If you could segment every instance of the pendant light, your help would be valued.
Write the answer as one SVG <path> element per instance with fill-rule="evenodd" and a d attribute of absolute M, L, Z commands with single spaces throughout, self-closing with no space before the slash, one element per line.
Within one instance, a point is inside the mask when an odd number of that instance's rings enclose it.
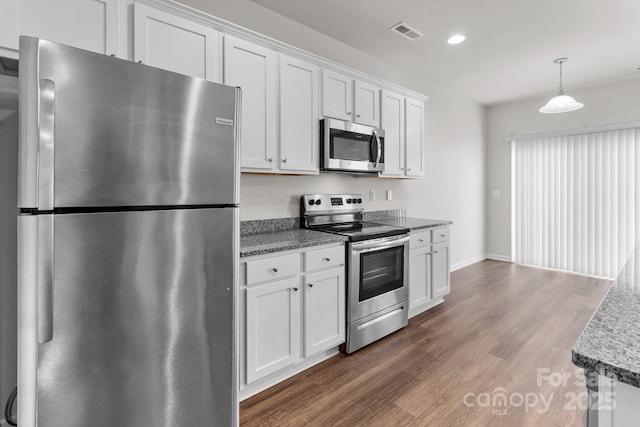
<path fill-rule="evenodd" d="M 572 97 L 564 94 L 564 89 L 562 83 L 562 64 L 568 60 L 568 58 L 565 57 L 554 60 L 554 63 L 559 64 L 560 68 L 560 82 L 557 96 L 553 97 L 546 105 L 539 109 L 539 112 L 544 113 L 563 113 L 577 110 L 583 107 L 585 105 L 579 102 L 578 102 Z"/>

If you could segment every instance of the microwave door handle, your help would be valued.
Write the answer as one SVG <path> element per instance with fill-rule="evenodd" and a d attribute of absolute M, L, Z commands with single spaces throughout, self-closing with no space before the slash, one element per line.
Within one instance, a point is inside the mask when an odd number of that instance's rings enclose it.
<path fill-rule="evenodd" d="M 375 138 L 377 150 L 377 155 L 374 167 L 377 168 L 382 156 L 382 149 L 379 137 L 375 129 L 373 132 L 374 139 Z"/>

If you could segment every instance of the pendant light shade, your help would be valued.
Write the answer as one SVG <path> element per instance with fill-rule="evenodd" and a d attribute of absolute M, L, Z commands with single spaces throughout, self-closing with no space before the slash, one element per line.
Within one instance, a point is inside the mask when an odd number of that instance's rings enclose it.
<path fill-rule="evenodd" d="M 564 89 L 562 83 L 562 63 L 566 62 L 568 58 L 558 58 L 553 62 L 560 65 L 560 82 L 558 91 L 558 95 L 549 100 L 546 105 L 540 108 L 538 112 L 545 113 L 563 113 L 577 110 L 583 107 L 585 105 L 577 101 L 572 97 L 564 94 Z"/>

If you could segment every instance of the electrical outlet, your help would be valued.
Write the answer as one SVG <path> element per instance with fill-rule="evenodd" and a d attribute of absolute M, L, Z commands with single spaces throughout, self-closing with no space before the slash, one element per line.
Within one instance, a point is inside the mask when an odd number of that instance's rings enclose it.
<path fill-rule="evenodd" d="M 372 201 L 376 200 L 376 191 L 374 190 L 370 190 L 369 197 L 370 195 L 369 199 Z"/>
<path fill-rule="evenodd" d="M 391 201 L 393 197 L 392 192 L 392 190 L 387 190 L 386 193 L 386 199 L 387 201 Z"/>

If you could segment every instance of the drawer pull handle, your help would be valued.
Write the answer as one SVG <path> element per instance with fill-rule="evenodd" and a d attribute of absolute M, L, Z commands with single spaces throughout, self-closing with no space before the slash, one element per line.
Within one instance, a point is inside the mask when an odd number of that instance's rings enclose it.
<path fill-rule="evenodd" d="M 425 241 L 423 239 L 419 239 L 417 240 L 421 243 Z"/>
<path fill-rule="evenodd" d="M 295 287 L 293 288 L 292 288 L 294 292 L 297 292 L 299 290 L 297 289 L 299 288 Z"/>
<path fill-rule="evenodd" d="M 323 261 L 328 262 L 331 260 L 329 259 L 331 258 L 325 257 L 324 256 Z"/>
<path fill-rule="evenodd" d="M 308 285 L 309 287 L 313 287 L 314 286 L 313 283 L 309 283 Z"/>
<path fill-rule="evenodd" d="M 439 236 L 444 238 L 446 235 L 444 234 L 439 234 L 441 235 Z"/>
<path fill-rule="evenodd" d="M 279 272 L 278 271 L 278 269 L 274 267 L 273 269 L 272 267 L 272 271 L 275 273 Z"/>
<path fill-rule="evenodd" d="M 432 252 L 436 254 L 439 252 L 436 250 L 435 250 Z"/>
<path fill-rule="evenodd" d="M 271 157 L 270 156 L 267 160 L 269 161 L 267 162 L 273 162 L 273 158 Z"/>

